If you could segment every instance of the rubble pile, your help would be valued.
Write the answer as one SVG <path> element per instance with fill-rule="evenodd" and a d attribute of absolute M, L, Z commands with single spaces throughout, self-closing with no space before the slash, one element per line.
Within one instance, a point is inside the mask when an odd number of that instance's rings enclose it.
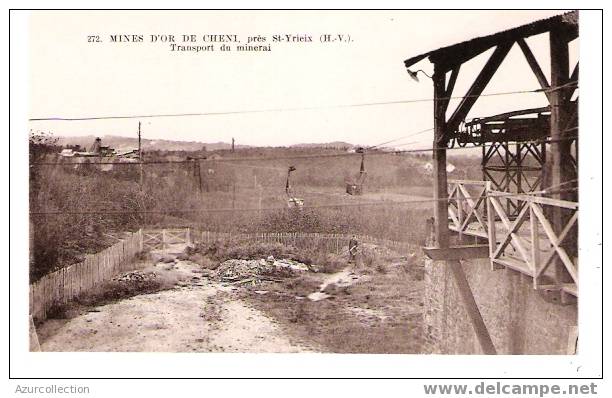
<path fill-rule="evenodd" d="M 283 268 L 290 269 L 294 271 L 308 271 L 310 270 L 309 266 L 300 262 L 294 260 L 288 259 L 282 259 L 280 260 L 275 260 L 273 264 L 275 268 Z"/>
<path fill-rule="evenodd" d="M 265 271 L 270 269 L 266 261 L 264 260 L 246 260 L 232 259 L 221 263 L 217 269 L 216 269 L 218 277 L 224 280 L 232 281 L 256 277 L 262 275 Z"/>
<path fill-rule="evenodd" d="M 145 273 L 140 271 L 132 271 L 127 273 L 126 273 L 113 278 L 114 281 L 123 282 L 139 282 L 151 280 L 155 279 L 157 276 L 155 272 L 149 272 Z"/>
<path fill-rule="evenodd" d="M 233 259 L 227 260 L 219 265 L 215 272 L 217 278 L 227 282 L 253 281 L 268 280 L 275 281 L 274 276 L 290 276 L 297 272 L 309 271 L 309 267 L 302 263 L 293 260 L 285 259 L 277 260 L 270 256 L 266 259 L 253 260 Z"/>

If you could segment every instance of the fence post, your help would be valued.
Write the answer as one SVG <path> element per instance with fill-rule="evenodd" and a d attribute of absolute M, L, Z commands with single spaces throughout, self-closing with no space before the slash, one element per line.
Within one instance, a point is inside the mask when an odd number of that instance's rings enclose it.
<path fill-rule="evenodd" d="M 29 285 L 29 312 L 31 316 L 33 314 L 34 304 L 33 285 Z"/>
<path fill-rule="evenodd" d="M 96 261 L 95 254 L 93 255 L 91 255 L 89 259 L 89 272 L 91 276 L 90 277 L 90 286 L 92 289 L 95 285 L 95 259 Z"/>
<path fill-rule="evenodd" d="M 191 245 L 191 229 L 188 227 L 186 231 L 186 241 L 187 245 Z"/>

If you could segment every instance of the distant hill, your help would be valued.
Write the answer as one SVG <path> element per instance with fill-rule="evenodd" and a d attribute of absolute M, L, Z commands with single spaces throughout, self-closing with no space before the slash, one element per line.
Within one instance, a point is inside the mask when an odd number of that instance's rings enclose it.
<path fill-rule="evenodd" d="M 183 151 L 196 151 L 201 150 L 204 145 L 208 151 L 227 149 L 231 149 L 231 144 L 223 142 L 210 143 L 206 143 L 195 141 L 185 141 L 142 139 L 142 147 L 145 151 L 150 150 Z M 134 149 L 138 148 L 138 139 L 135 137 L 125 137 L 119 136 L 108 135 L 100 137 L 104 146 L 109 146 L 120 151 Z M 58 137 L 58 145 L 79 145 L 84 148 L 89 148 L 97 136 L 91 135 L 86 136 L 64 137 L 62 136 Z M 244 145 L 236 145 L 236 148 L 244 148 L 249 147 Z"/>
<path fill-rule="evenodd" d="M 352 148 L 356 146 L 347 142 L 337 141 L 334 142 L 322 143 L 302 143 L 291 145 L 291 147 L 298 148 L 333 148 L 337 149 Z"/>

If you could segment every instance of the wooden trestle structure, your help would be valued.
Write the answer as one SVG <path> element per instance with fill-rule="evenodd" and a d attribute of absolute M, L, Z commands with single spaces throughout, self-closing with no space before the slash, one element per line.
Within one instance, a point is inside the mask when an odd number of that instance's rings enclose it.
<path fill-rule="evenodd" d="M 433 160 L 435 181 L 434 194 L 436 201 L 434 208 L 435 245 L 424 250 L 432 259 L 442 261 L 451 271 L 483 352 L 494 355 L 496 351 L 459 260 L 489 257 L 492 269 L 507 268 L 532 277 L 534 287 L 560 291 L 564 302 L 571 302 L 578 294 L 578 263 L 576 245 L 578 211 L 577 194 L 571 190 L 576 187 L 577 163 L 572 154 L 572 144 L 578 145 L 577 101 L 571 101 L 578 83 L 578 64 L 569 72 L 569 43 L 578 37 L 578 11 L 567 13 L 494 34 L 434 50 L 408 59 L 404 63 L 407 69 L 426 58 L 433 64 L 434 114 Z M 520 48 L 550 105 L 544 108 L 523 110 L 467 121 L 468 113 L 515 44 Z M 485 181 L 455 181 L 448 184 L 446 166 L 447 148 L 456 145 L 483 146 L 483 172 Z M 461 66 L 489 49 L 494 51 L 452 114 L 447 118 L 447 110 Z M 525 39 L 546 32 L 549 36 L 551 70 L 550 84 Z M 461 238 L 466 235 L 474 237 L 476 244 L 462 245 L 463 238 L 451 243 L 451 231 Z M 489 161 L 497 155 L 503 160 L 495 166 Z M 550 190 L 539 195 L 531 192 L 541 188 Z M 526 178 L 528 172 L 536 172 L 535 178 Z M 524 163 L 527 156 L 533 157 L 531 164 Z M 502 179 L 495 178 L 494 173 L 502 174 Z"/>

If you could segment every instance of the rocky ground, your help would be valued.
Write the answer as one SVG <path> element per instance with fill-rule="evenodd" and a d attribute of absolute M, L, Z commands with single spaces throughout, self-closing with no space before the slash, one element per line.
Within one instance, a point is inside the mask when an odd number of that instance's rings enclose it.
<path fill-rule="evenodd" d="M 142 284 L 148 281 L 162 281 L 170 288 L 98 305 L 90 305 L 63 319 L 50 319 L 37 328 L 42 351 L 119 351 L 208 352 L 319 352 L 418 353 L 420 349 L 422 310 L 421 294 L 422 286 L 418 264 L 414 258 L 401 257 L 384 251 L 388 255 L 377 264 L 350 266 L 331 274 L 319 272 L 316 268 L 291 260 L 268 258 L 249 260 L 226 260 L 209 270 L 180 256 L 153 255 L 153 265 L 118 276 L 114 282 L 121 284 Z"/>
<path fill-rule="evenodd" d="M 141 295 L 110 304 L 91 308 L 76 317 L 66 320 L 48 320 L 38 329 L 42 351 L 77 351 L 204 352 L 301 352 L 310 351 L 314 348 L 290 342 L 284 335 L 277 322 L 240 300 L 232 300 L 232 291 L 236 288 L 208 280 L 204 281 L 197 264 L 186 261 L 179 261 L 174 264 L 175 273 L 187 274 L 190 278 L 180 278 L 175 288 L 155 293 Z M 130 273 L 125 279 L 134 279 L 134 273 Z"/>

